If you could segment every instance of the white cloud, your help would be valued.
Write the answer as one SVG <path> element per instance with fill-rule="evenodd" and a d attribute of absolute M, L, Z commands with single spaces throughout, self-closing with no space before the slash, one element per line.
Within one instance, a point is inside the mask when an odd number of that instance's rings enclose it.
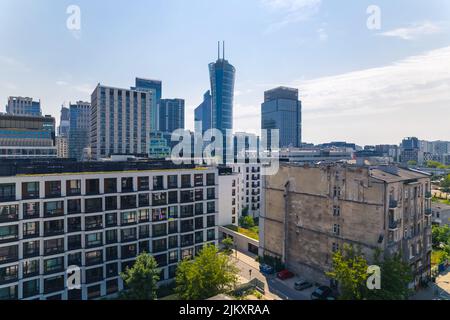
<path fill-rule="evenodd" d="M 264 7 L 268 8 L 271 12 L 279 14 L 277 21 L 270 24 L 266 32 L 272 32 L 280 29 L 290 24 L 306 20 L 318 12 L 321 4 L 321 0 L 260 0 Z"/>
<path fill-rule="evenodd" d="M 328 35 L 325 29 L 323 28 L 321 28 L 317 30 L 318 35 L 319 39 L 319 40 L 323 42 L 328 40 Z"/>
<path fill-rule="evenodd" d="M 61 86 L 67 86 L 68 84 L 68 82 L 62 80 L 58 80 L 57 82 L 56 80 L 56 85 Z"/>
<path fill-rule="evenodd" d="M 442 27 L 435 23 L 429 22 L 425 22 L 418 24 L 414 24 L 407 27 L 395 29 L 378 34 L 387 37 L 392 37 L 399 38 L 405 40 L 413 40 L 418 38 L 422 36 L 436 34 L 442 32 Z"/>

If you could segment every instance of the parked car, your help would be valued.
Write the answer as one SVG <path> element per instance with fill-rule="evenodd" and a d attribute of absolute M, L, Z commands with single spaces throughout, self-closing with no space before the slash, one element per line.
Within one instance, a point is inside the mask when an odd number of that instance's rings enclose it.
<path fill-rule="evenodd" d="M 311 300 L 332 300 L 334 299 L 331 288 L 330 288 L 326 286 L 321 286 L 317 288 L 316 288 L 314 292 L 311 295 Z"/>
<path fill-rule="evenodd" d="M 282 280 L 284 280 L 294 277 L 294 274 L 288 270 L 283 270 L 277 273 L 277 277 Z"/>
<path fill-rule="evenodd" d="M 274 269 L 274 268 L 266 264 L 261 264 L 259 268 L 260 272 L 264 274 L 273 274 L 275 270 Z"/>
<path fill-rule="evenodd" d="M 303 280 L 299 280 L 295 282 L 294 287 L 296 290 L 301 291 L 312 287 L 313 285 L 313 284 L 307 281 Z"/>

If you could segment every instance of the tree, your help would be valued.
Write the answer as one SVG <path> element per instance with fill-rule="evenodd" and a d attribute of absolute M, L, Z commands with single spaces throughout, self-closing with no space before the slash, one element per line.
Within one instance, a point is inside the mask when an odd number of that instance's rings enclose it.
<path fill-rule="evenodd" d="M 248 229 L 252 228 L 256 225 L 255 224 L 253 217 L 249 216 L 242 216 L 239 221 L 241 226 L 242 227 Z"/>
<path fill-rule="evenodd" d="M 441 183 L 441 187 L 444 192 L 450 192 L 450 174 L 446 176 Z"/>
<path fill-rule="evenodd" d="M 336 251 L 333 256 L 333 264 L 332 271 L 328 272 L 327 276 L 339 282 L 340 288 L 340 299 L 347 300 L 360 300 L 365 297 L 367 289 L 366 284 L 368 264 L 366 260 L 358 248 L 357 251 L 352 245 L 345 245 L 342 251 Z"/>
<path fill-rule="evenodd" d="M 228 254 L 230 254 L 231 253 L 234 246 L 234 242 L 232 238 L 230 237 L 226 237 L 226 238 L 222 240 L 222 244 L 224 248 L 224 252 Z"/>
<path fill-rule="evenodd" d="M 143 253 L 137 257 L 136 261 L 132 267 L 133 268 L 126 268 L 126 270 L 120 274 L 125 283 L 127 289 L 123 294 L 123 298 L 134 300 L 155 300 L 156 296 L 157 284 L 160 279 L 160 270 L 154 257 L 146 253 Z"/>
<path fill-rule="evenodd" d="M 440 248 L 441 244 L 450 244 L 450 227 L 447 225 L 445 225 L 441 227 L 439 226 L 432 226 L 432 241 L 433 247 L 437 249 Z"/>
<path fill-rule="evenodd" d="M 400 253 L 391 257 L 385 257 L 383 261 L 380 261 L 379 256 L 380 258 L 378 251 L 375 256 L 375 264 L 380 267 L 381 277 L 381 290 L 368 290 L 367 293 L 368 299 L 379 300 L 403 300 L 407 299 L 410 293 L 410 289 L 408 287 L 409 283 L 413 280 L 411 270 L 408 264 L 402 261 Z"/>
<path fill-rule="evenodd" d="M 195 300 L 206 299 L 217 294 L 224 293 L 234 288 L 237 282 L 238 269 L 231 261 L 230 257 L 225 254 L 219 252 L 216 246 L 212 245 L 208 245 L 202 249 L 197 257 L 193 260 L 185 260 L 180 263 L 177 269 L 176 276 L 176 291 L 180 299 L 187 300 Z"/>
<path fill-rule="evenodd" d="M 410 166 L 417 166 L 418 162 L 417 164 L 417 161 L 413 160 L 411 160 L 407 162 L 407 165 Z"/>

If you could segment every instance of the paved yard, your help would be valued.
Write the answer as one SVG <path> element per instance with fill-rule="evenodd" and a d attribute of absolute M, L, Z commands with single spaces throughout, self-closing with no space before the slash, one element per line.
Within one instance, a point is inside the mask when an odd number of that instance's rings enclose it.
<path fill-rule="evenodd" d="M 429 287 L 421 290 L 414 295 L 410 300 L 432 300 L 437 299 L 450 300 L 450 267 L 436 279 L 436 283 L 430 283 Z"/>

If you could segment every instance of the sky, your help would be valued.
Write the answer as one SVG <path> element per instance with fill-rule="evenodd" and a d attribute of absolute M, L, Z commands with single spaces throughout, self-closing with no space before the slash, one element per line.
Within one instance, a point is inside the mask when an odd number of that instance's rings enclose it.
<path fill-rule="evenodd" d="M 29 96 L 41 100 L 43 111 L 58 118 L 61 105 L 80 100 L 87 101 L 98 83 L 111 86 L 127 88 L 134 85 L 135 76 L 163 80 L 163 98 L 183 98 L 186 102 L 186 128 L 194 129 L 194 109 L 201 103 L 204 92 L 209 89 L 208 63 L 217 60 L 217 41 L 226 41 L 226 59 L 237 68 L 234 107 L 234 130 L 259 133 L 261 104 L 266 90 L 282 85 L 298 88 L 303 106 L 303 141 L 313 143 L 347 141 L 359 144 L 398 144 L 403 137 L 416 136 L 425 140 L 450 140 L 450 0 L 367 0 L 349 1 L 327 0 L 137 0 L 95 0 L 0 0 L 0 111 L 4 111 L 8 96 Z M 69 30 L 67 8 L 74 4 L 80 8 L 80 30 Z"/>

